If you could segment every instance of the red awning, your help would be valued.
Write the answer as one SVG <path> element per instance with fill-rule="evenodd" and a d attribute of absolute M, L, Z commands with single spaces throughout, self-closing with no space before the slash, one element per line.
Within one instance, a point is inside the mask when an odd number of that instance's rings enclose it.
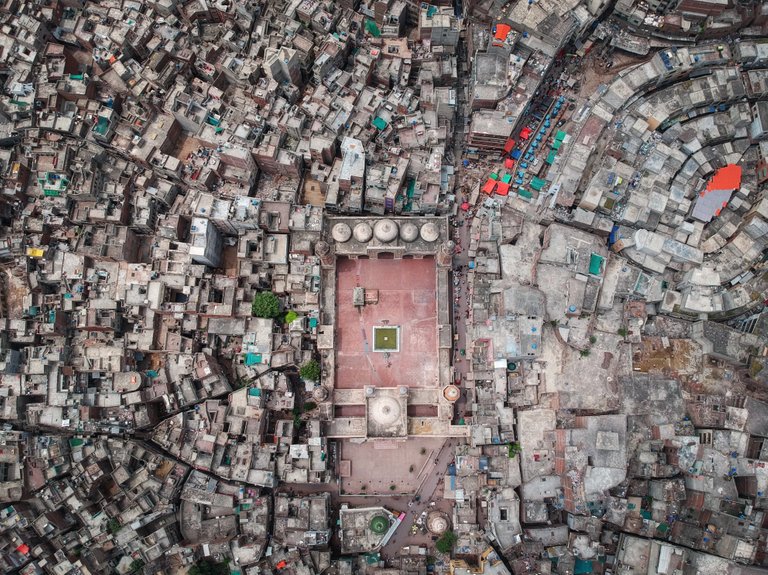
<path fill-rule="evenodd" d="M 514 160 L 510 158 L 506 158 L 504 162 L 504 164 L 505 168 L 510 169 L 512 169 L 514 166 Z"/>
<path fill-rule="evenodd" d="M 30 550 L 29 546 L 27 544 L 23 543 L 16 548 L 16 552 L 17 551 L 25 555 L 29 554 Z"/>
<path fill-rule="evenodd" d="M 507 196 L 509 192 L 510 186 L 510 184 L 501 182 L 499 182 L 496 191 L 497 194 L 503 196 Z"/>
<path fill-rule="evenodd" d="M 528 139 L 532 132 L 528 127 L 523 128 L 523 129 L 520 134 L 520 138 L 524 140 Z"/>
<path fill-rule="evenodd" d="M 460 207 L 464 211 L 468 211 L 470 204 L 467 202 L 463 202 Z"/>
<path fill-rule="evenodd" d="M 511 138 L 508 138 L 506 142 L 504 147 L 504 151 L 505 153 L 509 153 L 513 148 L 515 144 L 515 140 Z"/>
<path fill-rule="evenodd" d="M 497 183 L 497 181 L 489 178 L 484 186 L 482 190 L 485 193 L 489 195 L 492 194 Z"/>

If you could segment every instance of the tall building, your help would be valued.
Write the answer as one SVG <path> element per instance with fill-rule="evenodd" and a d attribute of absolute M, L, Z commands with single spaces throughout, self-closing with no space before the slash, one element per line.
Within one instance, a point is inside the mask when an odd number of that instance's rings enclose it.
<path fill-rule="evenodd" d="M 192 224 L 190 230 L 190 253 L 192 260 L 196 263 L 213 267 L 219 267 L 221 260 L 221 255 L 223 244 L 222 236 L 209 219 L 196 217 L 192 219 Z"/>

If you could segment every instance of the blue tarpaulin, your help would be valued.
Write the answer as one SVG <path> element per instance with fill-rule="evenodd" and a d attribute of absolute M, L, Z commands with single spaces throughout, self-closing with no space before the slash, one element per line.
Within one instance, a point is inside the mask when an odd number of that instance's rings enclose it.
<path fill-rule="evenodd" d="M 609 235 L 608 241 L 609 245 L 611 245 L 618 241 L 619 237 L 619 226 L 615 225 L 614 225 Z"/>

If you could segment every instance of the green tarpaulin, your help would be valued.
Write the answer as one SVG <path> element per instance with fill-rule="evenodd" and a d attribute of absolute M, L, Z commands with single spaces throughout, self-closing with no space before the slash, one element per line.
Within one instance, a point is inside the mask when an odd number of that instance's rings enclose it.
<path fill-rule="evenodd" d="M 556 150 L 551 150 L 548 155 L 546 159 L 546 162 L 551 165 L 554 161 L 556 157 L 557 153 Z"/>
<path fill-rule="evenodd" d="M 506 184 L 510 183 L 512 180 L 512 175 L 508 174 L 505 174 L 502 178 L 502 182 Z"/>
<path fill-rule="evenodd" d="M 377 38 L 381 36 L 381 32 L 374 21 L 367 19 L 365 25 L 368 32 L 373 36 Z"/>
<path fill-rule="evenodd" d="M 602 256 L 593 253 L 590 257 L 589 270 L 590 275 L 601 275 L 604 259 Z"/>
<path fill-rule="evenodd" d="M 531 192 L 523 188 L 518 188 L 518 193 L 521 197 L 529 199 L 532 199 L 533 196 Z"/>
<path fill-rule="evenodd" d="M 378 116 L 374 118 L 372 122 L 374 126 L 375 127 L 379 130 L 383 130 L 387 127 L 388 123 L 382 118 Z"/>
<path fill-rule="evenodd" d="M 554 140 L 562 142 L 566 136 L 567 135 L 566 132 L 562 131 L 558 131 Z"/>
<path fill-rule="evenodd" d="M 562 142 L 560 141 L 555 141 L 552 146 L 552 149 L 555 150 L 559 150 L 560 146 L 561 148 Z"/>
<path fill-rule="evenodd" d="M 537 191 L 539 191 L 546 185 L 546 181 L 537 177 L 535 177 L 531 180 L 530 185 L 530 187 Z"/>
<path fill-rule="evenodd" d="M 494 172 L 492 172 L 489 177 L 494 180 L 498 180 L 499 178 L 498 174 Z"/>
<path fill-rule="evenodd" d="M 108 130 L 110 123 L 108 119 L 102 116 L 99 116 L 96 124 L 93 129 L 97 134 L 104 136 Z"/>

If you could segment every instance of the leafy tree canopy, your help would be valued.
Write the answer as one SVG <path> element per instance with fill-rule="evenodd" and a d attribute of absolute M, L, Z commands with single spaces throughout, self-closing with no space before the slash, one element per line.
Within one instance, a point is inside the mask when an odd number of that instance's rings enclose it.
<path fill-rule="evenodd" d="M 453 531 L 449 530 L 444 533 L 438 540 L 436 543 L 436 549 L 442 553 L 447 554 L 451 552 L 458 538 Z"/>
<path fill-rule="evenodd" d="M 252 304 L 252 312 L 254 316 L 262 318 L 276 318 L 280 313 L 280 302 L 276 295 L 271 292 L 259 292 L 254 297 Z"/>
<path fill-rule="evenodd" d="M 229 569 L 226 563 L 216 563 L 208 559 L 204 559 L 199 561 L 188 570 L 188 575 L 229 575 Z"/>
<path fill-rule="evenodd" d="M 319 381 L 321 374 L 321 369 L 319 363 L 313 359 L 304 364 L 300 369 L 300 374 L 301 378 L 306 380 L 313 381 Z"/>

